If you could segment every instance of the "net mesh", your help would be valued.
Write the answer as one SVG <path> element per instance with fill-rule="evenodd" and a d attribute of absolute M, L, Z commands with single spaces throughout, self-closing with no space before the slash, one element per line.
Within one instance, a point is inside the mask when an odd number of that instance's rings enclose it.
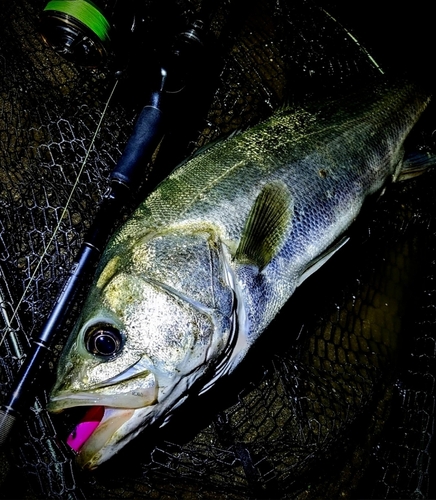
<path fill-rule="evenodd" d="M 95 472 L 78 471 L 71 452 L 63 442 L 70 425 L 63 416 L 52 417 L 45 409 L 56 361 L 75 313 L 60 336 L 38 385 L 36 401 L 0 455 L 0 497 L 5 498 L 299 498 L 428 498 L 435 494 L 431 481 L 435 398 L 436 246 L 434 172 L 389 189 L 374 207 L 363 213 L 350 243 L 302 286 L 233 376 L 177 412 L 172 422 L 152 435 L 145 433 Z M 148 168 L 151 183 L 196 149 L 222 135 L 262 119 L 284 103 L 338 90 L 380 75 L 376 64 L 364 47 L 361 27 L 350 33 L 341 4 L 277 0 L 204 2 L 175 0 L 166 10 L 151 0 L 139 3 L 146 13 L 146 43 L 131 48 L 132 60 L 109 105 L 98 134 L 93 138 L 114 83 L 112 67 L 89 70 L 65 61 L 42 43 L 38 30 L 38 19 L 45 2 L 18 0 L 2 4 L 0 24 L 0 144 L 0 319 L 2 327 L 0 353 L 0 398 L 5 398 L 31 338 L 38 331 L 53 304 L 108 185 L 108 177 L 129 136 L 147 88 L 147 58 L 158 58 L 165 45 L 205 7 L 210 16 L 206 54 L 195 70 L 197 82 L 182 103 L 174 101 L 173 125 Z M 419 137 L 422 147 L 433 149 L 431 125 Z M 147 182 L 132 201 L 133 207 L 150 187 Z M 376 40 L 370 38 L 372 54 L 378 54 Z"/>

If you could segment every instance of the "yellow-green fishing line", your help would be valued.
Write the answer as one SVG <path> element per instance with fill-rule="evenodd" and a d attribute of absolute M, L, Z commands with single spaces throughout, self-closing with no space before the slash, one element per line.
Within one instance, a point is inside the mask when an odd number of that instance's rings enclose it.
<path fill-rule="evenodd" d="M 103 41 L 107 40 L 109 37 L 109 33 L 110 25 L 101 12 L 92 4 L 84 0 L 51 0 L 45 7 L 44 11 L 56 11 L 61 12 L 77 19 L 90 29 Z"/>

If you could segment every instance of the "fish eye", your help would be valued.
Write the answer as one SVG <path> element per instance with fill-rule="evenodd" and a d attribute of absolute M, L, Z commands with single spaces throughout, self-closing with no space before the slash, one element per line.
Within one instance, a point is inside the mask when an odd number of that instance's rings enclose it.
<path fill-rule="evenodd" d="M 116 328 L 107 324 L 97 324 L 88 329 L 85 335 L 85 345 L 88 352 L 96 356 L 100 356 L 106 358 L 113 357 L 121 350 L 123 342 L 123 337 L 120 331 Z"/>

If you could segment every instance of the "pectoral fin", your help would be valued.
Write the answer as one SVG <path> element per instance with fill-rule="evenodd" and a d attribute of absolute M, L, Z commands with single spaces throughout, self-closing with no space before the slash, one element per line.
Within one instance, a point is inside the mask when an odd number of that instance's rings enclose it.
<path fill-rule="evenodd" d="M 264 186 L 262 190 L 257 197 L 253 206 L 247 218 L 239 245 L 235 254 L 235 260 L 252 263 L 262 269 L 270 262 L 280 249 L 283 243 L 285 235 L 290 225 L 292 216 L 292 199 L 288 189 L 284 183 L 280 182 L 273 182 Z"/>

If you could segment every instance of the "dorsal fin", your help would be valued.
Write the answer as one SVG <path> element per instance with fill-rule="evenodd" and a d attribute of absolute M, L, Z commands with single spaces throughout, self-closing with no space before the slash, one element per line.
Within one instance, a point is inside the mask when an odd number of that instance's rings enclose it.
<path fill-rule="evenodd" d="M 265 185 L 257 197 L 253 206 L 246 220 L 241 240 L 235 254 L 235 260 L 242 262 L 246 262 L 253 263 L 262 269 L 269 263 L 278 252 L 282 245 L 284 237 L 290 223 L 292 216 L 292 210 L 291 197 L 287 186 L 281 182 L 272 182 Z"/>

